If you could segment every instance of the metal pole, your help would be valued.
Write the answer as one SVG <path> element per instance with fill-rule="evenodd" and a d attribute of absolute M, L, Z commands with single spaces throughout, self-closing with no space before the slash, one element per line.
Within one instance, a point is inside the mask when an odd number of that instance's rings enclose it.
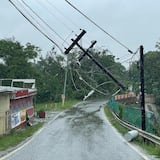
<path fill-rule="evenodd" d="M 62 97 L 62 105 L 64 106 L 65 101 L 66 89 L 67 80 L 68 68 L 68 54 L 67 57 L 67 65 L 65 71 L 65 76 L 64 85 Z"/>
<path fill-rule="evenodd" d="M 140 91 L 141 95 L 140 93 L 141 107 L 141 120 L 142 120 L 141 124 L 142 130 L 146 131 L 144 130 L 146 130 L 146 126 L 145 111 L 145 99 L 144 84 L 144 49 L 142 45 L 140 47 L 140 77 L 141 89 L 141 93 Z"/>

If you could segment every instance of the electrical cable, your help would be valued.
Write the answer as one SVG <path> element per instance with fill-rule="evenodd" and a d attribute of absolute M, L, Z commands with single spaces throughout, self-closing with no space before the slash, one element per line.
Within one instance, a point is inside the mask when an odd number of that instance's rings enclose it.
<path fill-rule="evenodd" d="M 47 26 L 50 30 L 58 36 L 61 40 L 65 42 L 65 39 L 64 41 L 63 37 L 60 36 L 48 23 L 44 20 L 42 20 L 44 19 L 40 17 L 28 4 L 23 1 L 25 0 L 21 0 L 22 3 L 33 13 Z M 67 44 L 68 44 L 68 43 L 67 42 Z"/>
<path fill-rule="evenodd" d="M 47 10 L 49 14 L 57 19 L 57 21 L 60 21 L 62 25 L 66 27 L 68 30 L 69 31 L 75 32 L 71 29 L 73 28 L 71 28 L 61 20 L 60 19 L 60 18 L 55 15 L 52 10 L 48 10 L 50 9 L 46 6 L 46 1 L 44 4 L 39 0 L 36 1 L 38 5 L 42 8 L 45 8 L 46 12 Z"/>
<path fill-rule="evenodd" d="M 58 10 L 56 11 L 60 13 L 58 14 L 60 14 L 66 19 L 75 27 L 79 29 L 82 27 L 80 27 L 75 23 L 71 20 L 73 19 L 71 19 L 67 16 L 64 14 L 63 15 L 63 11 L 62 13 L 61 10 L 56 7 L 53 3 L 53 0 L 52 3 L 48 0 L 46 0 L 47 3 L 56 10 Z"/>
<path fill-rule="evenodd" d="M 132 61 L 132 60 L 136 55 L 140 48 L 139 48 L 136 50 L 137 51 L 133 53 L 132 57 L 126 60 L 121 62 L 122 64 L 128 62 L 130 61 L 128 60 Z"/>
<path fill-rule="evenodd" d="M 78 89 L 73 78 L 72 70 L 70 66 L 69 71 L 70 69 L 71 80 L 75 89 L 78 91 L 80 91 L 80 89 Z"/>
<path fill-rule="evenodd" d="M 53 0 L 52 3 L 48 0 L 45 1 L 50 5 L 48 6 L 50 6 L 55 10 L 63 17 L 66 19 L 64 20 L 68 20 L 68 22 L 72 24 L 75 28 L 77 28 L 81 30 L 81 27 L 79 26 L 74 22 L 73 21 L 72 19 L 67 16 L 59 9 L 53 4 Z M 68 25 L 68 28 L 66 24 L 64 24 L 69 30 L 69 27 L 71 31 L 72 30 L 75 34 L 77 37 L 77 35 L 74 30 L 73 31 Z M 84 43 L 90 45 L 90 41 L 88 40 Z M 51 14 L 53 14 L 52 10 L 51 12 L 50 10 Z M 87 34 L 86 37 L 89 37 Z"/>
<path fill-rule="evenodd" d="M 71 28 L 61 21 L 61 22 L 63 25 L 64 26 L 69 30 L 72 31 L 71 34 L 68 34 L 70 35 L 65 38 L 67 39 L 62 39 L 64 38 L 60 36 L 50 25 L 37 14 L 28 4 L 23 1 L 25 0 L 21 0 L 24 5 L 38 17 L 50 30 L 54 33 L 63 41 L 62 45 L 63 47 L 65 42 L 68 46 L 69 45 L 67 41 L 67 40 L 72 34 L 74 32 Z M 51 10 L 49 10 L 45 7 L 52 16 L 56 17 L 58 19 L 52 12 L 49 12 Z M 39 0 L 39 6 L 41 4 L 42 6 L 42 4 Z M 59 19 L 58 21 L 60 21 Z M 44 5 L 43 6 L 44 8 Z"/>
<path fill-rule="evenodd" d="M 88 86 L 92 89 L 103 95 L 107 96 L 109 94 L 102 92 L 89 84 L 88 82 L 84 80 L 78 71 L 77 69 L 76 71 L 80 79 L 81 80 Z"/>
<path fill-rule="evenodd" d="M 89 73 L 88 71 L 88 76 L 85 72 L 85 76 L 87 76 L 88 80 L 92 82 L 92 84 L 93 84 L 97 85 L 97 81 L 92 78 L 94 75 L 94 74 L 92 69 Z M 83 71 L 83 73 L 84 73 L 84 72 Z M 91 76 L 91 74 L 92 74 L 92 75 Z"/>
<path fill-rule="evenodd" d="M 62 54 L 63 52 L 63 51 L 58 44 L 54 41 L 43 31 L 35 24 L 19 9 L 14 2 L 11 1 L 13 0 L 9 0 L 9 1 L 16 9 L 28 22 L 32 25 L 45 37 L 57 47 L 61 52 Z"/>
<path fill-rule="evenodd" d="M 40 0 L 38 0 L 36 1 L 38 5 L 42 8 L 45 8 L 51 16 L 54 16 L 61 24 L 62 22 L 62 25 L 66 27 L 70 32 L 71 30 L 71 34 L 67 34 L 69 35 L 64 39 L 63 40 L 62 45 L 65 49 L 66 47 L 64 45 L 64 43 L 68 44 L 67 39 L 69 39 L 70 35 L 71 36 L 74 32 L 76 36 L 76 34 L 75 31 L 69 26 L 66 24 L 55 15 L 52 10 L 49 10 L 46 5 L 46 3 L 43 4 Z M 64 13 L 60 11 L 53 3 L 52 1 L 52 3 L 48 0 L 46 0 L 46 1 L 50 7 L 51 7 L 58 12 L 61 16 L 65 18 L 65 20 L 67 20 L 77 28 L 79 29 L 80 27 L 74 23 L 71 19 L 64 14 L 62 14 Z M 87 41 L 86 44 L 89 44 Z"/>
<path fill-rule="evenodd" d="M 128 52 L 132 54 L 134 53 L 125 45 L 117 39 L 114 37 L 109 33 L 105 30 L 99 25 L 96 23 L 90 18 L 81 11 L 70 2 L 67 0 L 65 0 L 68 4 L 82 15 L 93 24 L 98 28 L 104 33 L 108 36 L 113 40 L 123 47 L 123 48 L 127 49 Z"/>
<path fill-rule="evenodd" d="M 31 17 L 30 18 L 32 18 L 32 20 L 36 22 L 39 26 L 40 27 L 44 30 L 46 30 L 46 29 L 34 16 L 30 14 L 28 10 L 27 11 L 26 7 L 24 7 L 22 3 L 21 3 L 19 0 L 17 5 L 21 6 L 22 10 L 26 12 L 25 14 L 23 11 L 24 16 L 25 15 L 29 14 L 27 15 Z M 16 5 L 16 4 L 15 3 L 15 5 Z M 26 15 L 26 17 L 27 17 L 27 16 Z M 37 25 L 37 27 L 38 27 L 38 26 Z M 29 19 L 29 18 L 28 18 L 28 19 Z"/>
<path fill-rule="evenodd" d="M 132 60 L 136 55 L 138 52 L 140 48 L 137 48 L 137 49 L 130 58 L 127 59 L 119 63 L 123 64 L 128 62 L 128 64 L 131 60 L 132 62 Z M 115 65 L 116 67 L 116 64 L 114 65 L 112 65 L 106 68 L 110 69 L 114 67 Z M 124 56 L 120 58 L 126 57 L 127 56 Z M 127 55 L 128 55 L 128 54 L 127 53 Z"/>
<path fill-rule="evenodd" d="M 95 72 L 89 71 L 88 72 L 81 70 L 81 73 L 85 74 L 85 77 L 88 73 L 89 74 L 93 73 L 95 75 L 96 74 L 101 75 L 105 75 L 106 76 L 106 74 L 104 74 L 104 73 L 100 71 L 99 74 L 96 70 Z M 89 76 L 87 76 L 89 80 L 93 81 L 92 82 L 97 84 L 96 81 Z M 78 69 L 73 69 L 75 71 Z"/>
<path fill-rule="evenodd" d="M 65 39 L 65 40 L 62 44 L 63 47 L 65 42 L 66 43 L 67 43 L 68 45 L 67 40 L 74 32 L 73 30 Z"/>

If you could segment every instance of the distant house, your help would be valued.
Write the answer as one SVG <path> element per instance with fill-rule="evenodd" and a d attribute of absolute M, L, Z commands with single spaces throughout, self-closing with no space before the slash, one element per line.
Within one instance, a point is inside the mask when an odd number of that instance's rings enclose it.
<path fill-rule="evenodd" d="M 28 117 L 30 121 L 33 121 L 34 115 L 34 98 L 37 93 L 37 90 L 34 88 L 30 89 L 26 88 L 22 88 L 5 86 L 0 86 L 0 135 L 2 135 L 8 133 L 11 129 L 18 128 L 24 125 L 26 125 L 26 117 Z"/>

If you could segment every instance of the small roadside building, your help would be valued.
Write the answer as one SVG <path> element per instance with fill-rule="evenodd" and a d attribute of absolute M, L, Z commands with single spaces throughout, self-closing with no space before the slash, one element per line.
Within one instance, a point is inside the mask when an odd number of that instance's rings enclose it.
<path fill-rule="evenodd" d="M 30 89 L 26 88 L 22 88 L 5 86 L 0 86 L 0 135 L 7 134 L 11 129 L 18 128 L 24 125 L 26 125 L 26 118 L 27 116 L 32 123 L 34 116 L 34 98 L 37 93 L 37 90 L 34 88 Z"/>

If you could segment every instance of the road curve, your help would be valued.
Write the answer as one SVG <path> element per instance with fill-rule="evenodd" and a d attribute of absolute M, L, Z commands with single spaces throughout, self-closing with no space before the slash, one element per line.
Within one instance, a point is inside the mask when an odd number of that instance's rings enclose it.
<path fill-rule="evenodd" d="M 0 159 L 3 160 L 144 160 L 144 158 L 128 145 L 128 143 L 118 134 L 105 117 L 102 110 L 100 106 L 101 106 L 106 102 L 98 102 L 85 102 L 78 105 L 60 115 L 57 119 L 51 121 L 35 136 L 27 143 L 24 146 Z"/>

